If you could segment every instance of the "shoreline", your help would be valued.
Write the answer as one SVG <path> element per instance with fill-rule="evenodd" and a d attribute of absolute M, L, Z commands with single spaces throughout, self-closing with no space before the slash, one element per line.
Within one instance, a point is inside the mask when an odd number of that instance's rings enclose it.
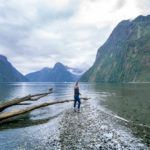
<path fill-rule="evenodd" d="M 71 109 L 66 110 L 66 112 L 64 113 L 60 122 L 60 141 L 61 149 L 69 150 L 70 149 L 123 149 L 134 149 L 139 150 L 141 149 L 148 150 L 148 147 L 143 143 L 142 139 L 135 137 L 132 133 L 131 129 L 122 124 L 122 123 L 124 123 L 117 119 L 110 116 L 91 104 L 91 100 L 82 104 L 81 112 L 79 113 L 75 112 Z"/>
<path fill-rule="evenodd" d="M 45 124 L 37 125 L 34 129 L 30 127 L 20 129 L 20 131 L 26 133 L 26 142 L 22 142 L 18 141 L 17 149 L 36 149 L 36 148 L 48 150 L 50 149 L 55 150 L 70 150 L 84 149 L 88 150 L 92 149 L 103 150 L 111 149 L 122 150 L 134 149 L 139 150 L 146 150 L 150 149 L 145 145 L 143 140 L 134 134 L 132 128 L 125 122 L 114 117 L 108 113 L 104 106 L 98 107 L 92 98 L 91 100 L 83 102 L 81 106 L 81 112 L 79 113 L 74 111 L 71 104 L 67 105 L 70 106 L 66 109 L 59 115 L 55 118 Z M 30 128 L 33 132 L 29 134 Z M 36 141 L 33 143 L 29 140 Z M 11 146 L 13 145 L 8 145 Z"/>

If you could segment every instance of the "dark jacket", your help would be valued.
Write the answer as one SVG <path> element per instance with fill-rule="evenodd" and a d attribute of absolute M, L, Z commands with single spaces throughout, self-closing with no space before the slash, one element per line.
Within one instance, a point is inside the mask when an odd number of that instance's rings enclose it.
<path fill-rule="evenodd" d="M 79 88 L 80 87 L 75 87 L 74 90 L 74 96 L 79 96 L 80 95 Z"/>

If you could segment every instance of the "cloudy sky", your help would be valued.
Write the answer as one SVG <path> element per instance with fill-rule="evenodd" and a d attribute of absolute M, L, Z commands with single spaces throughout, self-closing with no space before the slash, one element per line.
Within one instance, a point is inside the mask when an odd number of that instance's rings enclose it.
<path fill-rule="evenodd" d="M 106 40 L 115 26 L 122 20 L 128 19 L 132 19 L 139 15 L 145 15 L 150 14 L 150 0 L 0 0 L 0 54 L 7 56 L 9 61 L 20 71 L 25 74 L 33 71 L 38 70 L 44 67 L 51 67 L 58 61 L 63 63 L 69 66 L 84 69 L 86 69 L 92 65 L 95 59 L 96 54 L 97 50 Z"/>

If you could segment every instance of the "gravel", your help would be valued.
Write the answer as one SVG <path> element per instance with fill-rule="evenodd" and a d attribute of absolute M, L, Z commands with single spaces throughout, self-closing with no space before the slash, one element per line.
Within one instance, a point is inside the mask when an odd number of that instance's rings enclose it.
<path fill-rule="evenodd" d="M 83 149 L 90 150 L 111 150 L 109 149 L 118 150 L 148 150 L 149 148 L 143 143 L 141 139 L 134 137 L 131 130 L 128 128 L 120 124 L 120 120 L 117 119 L 105 113 L 102 109 L 98 108 L 94 105 L 92 105 L 91 101 L 86 101 L 82 106 L 81 110 L 78 114 L 78 112 L 74 112 L 73 109 L 69 109 L 65 111 L 60 122 L 60 127 L 59 146 L 61 146 L 57 149 L 68 150 L 81 150 L 79 149 L 85 150 Z"/>

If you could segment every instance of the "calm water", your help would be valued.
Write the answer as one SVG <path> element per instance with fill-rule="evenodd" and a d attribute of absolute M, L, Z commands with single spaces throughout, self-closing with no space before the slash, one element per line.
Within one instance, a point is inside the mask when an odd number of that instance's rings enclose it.
<path fill-rule="evenodd" d="M 92 97 L 91 101 L 96 102 L 98 107 L 105 106 L 106 110 L 111 111 L 119 116 L 123 117 L 126 119 L 131 120 L 137 123 L 145 124 L 150 126 L 150 83 L 134 84 L 91 84 L 83 83 L 79 85 L 83 97 Z M 55 131 L 57 122 L 59 117 L 62 113 L 64 111 L 68 108 L 72 108 L 72 103 L 68 103 L 66 104 L 59 104 L 54 106 L 50 106 L 33 111 L 23 116 L 17 120 L 11 123 L 0 126 L 0 147 L 5 150 L 12 149 L 18 149 L 23 147 L 30 148 L 37 148 L 40 141 L 40 146 L 48 144 L 47 142 L 57 133 Z M 14 98 L 24 96 L 30 94 L 44 92 L 48 91 L 48 89 L 52 87 L 54 89 L 54 93 L 34 103 L 40 103 L 48 101 L 62 100 L 69 99 L 73 99 L 73 83 L 11 83 L 7 84 L 1 83 L 0 86 L 0 102 L 7 101 Z M 4 111 L 9 111 L 13 109 L 23 108 L 28 106 L 15 106 L 10 109 L 10 108 Z"/>

